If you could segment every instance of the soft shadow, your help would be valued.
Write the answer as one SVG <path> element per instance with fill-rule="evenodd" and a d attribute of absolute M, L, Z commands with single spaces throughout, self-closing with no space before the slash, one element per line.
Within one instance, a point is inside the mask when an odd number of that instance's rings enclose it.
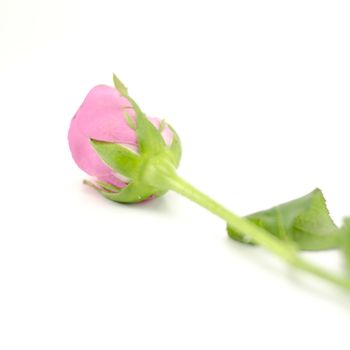
<path fill-rule="evenodd" d="M 225 241 L 228 249 L 232 250 L 234 254 L 238 255 L 246 260 L 250 262 L 252 261 L 259 266 L 270 273 L 272 273 L 280 278 L 284 277 L 292 288 L 301 288 L 309 294 L 317 297 L 328 302 L 336 303 L 341 309 L 350 312 L 350 293 L 338 287 L 309 274 L 285 264 L 285 268 L 280 268 L 278 264 L 274 264 L 272 260 L 268 259 L 265 254 L 262 254 L 262 248 L 255 246 L 249 246 L 235 241 L 226 236 Z"/>
<path fill-rule="evenodd" d="M 164 215 L 171 215 L 173 212 L 171 203 L 172 201 L 171 194 L 166 194 L 161 197 L 157 198 L 153 198 L 137 203 L 121 203 L 112 201 L 105 198 L 101 195 L 94 189 L 88 186 L 84 185 L 83 184 L 84 192 L 91 200 L 94 198 L 98 198 L 98 200 L 104 201 L 110 205 L 125 209 L 126 208 L 133 210 L 145 212 L 150 212 L 159 214 Z"/>
<path fill-rule="evenodd" d="M 293 268 L 289 267 L 287 271 L 286 277 L 293 286 L 297 286 L 304 289 L 304 290 L 313 295 L 328 302 L 336 303 L 338 307 L 349 312 L 350 314 L 350 293 L 344 289 L 313 276 Z"/>
<path fill-rule="evenodd" d="M 150 212 L 159 214 L 164 215 L 171 215 L 172 211 L 171 198 L 168 198 L 170 197 L 166 195 L 164 196 L 144 201 L 144 202 L 134 204 L 130 204 L 130 206 L 135 206 L 137 210 L 140 210 L 146 212 Z"/>

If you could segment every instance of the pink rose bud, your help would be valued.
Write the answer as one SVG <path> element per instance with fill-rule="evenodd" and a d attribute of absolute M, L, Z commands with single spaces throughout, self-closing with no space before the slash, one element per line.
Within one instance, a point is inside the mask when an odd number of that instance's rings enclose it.
<path fill-rule="evenodd" d="M 95 183 L 86 182 L 94 187 L 102 194 L 110 199 L 121 202 L 135 202 L 142 201 L 152 196 L 160 196 L 164 191 L 142 182 L 142 165 L 151 157 L 157 157 L 166 158 L 174 167 L 178 166 L 181 155 L 180 141 L 174 130 L 163 121 L 155 118 L 146 117 L 136 104 L 128 95 L 125 87 L 115 75 L 114 77 L 116 88 L 101 85 L 93 88 L 88 94 L 72 120 L 70 126 L 68 136 L 69 144 L 73 159 L 79 167 L 95 179 Z"/>
<path fill-rule="evenodd" d="M 175 131 L 163 121 L 147 117 L 128 93 L 127 89 L 118 78 L 114 76 L 115 89 L 107 86 L 97 86 L 90 91 L 71 122 L 68 136 L 70 149 L 74 160 L 80 168 L 96 179 L 94 183 L 86 182 L 110 200 L 126 203 L 138 202 L 164 194 L 167 190 L 171 190 L 195 202 L 222 219 L 227 223 L 229 236 L 245 243 L 251 243 L 260 245 L 293 266 L 346 289 L 350 292 L 350 218 L 345 219 L 343 228 L 339 230 L 330 217 L 321 191 L 317 190 L 308 195 L 265 211 L 254 214 L 246 218 L 239 217 L 180 177 L 176 172 L 181 156 L 181 146 L 179 138 Z M 320 250 L 338 248 L 342 249 L 349 276 L 336 275 L 304 259 L 298 254 L 299 249 Z"/>

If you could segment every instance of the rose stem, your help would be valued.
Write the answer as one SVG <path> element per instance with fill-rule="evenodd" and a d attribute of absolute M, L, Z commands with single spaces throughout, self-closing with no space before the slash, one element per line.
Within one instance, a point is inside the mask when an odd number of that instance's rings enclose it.
<path fill-rule="evenodd" d="M 322 279 L 333 283 L 350 291 L 350 280 L 336 275 L 321 268 L 304 259 L 299 255 L 295 246 L 289 243 L 280 240 L 269 233 L 269 232 L 246 219 L 238 216 L 205 194 L 200 191 L 177 175 L 175 170 L 172 166 L 161 161 L 153 163 L 149 168 L 152 174 L 149 178 L 151 182 L 158 187 L 161 186 L 165 189 L 171 190 L 202 206 L 215 215 L 221 218 L 239 233 L 247 235 L 264 248 L 275 254 L 283 260 L 295 267 L 314 275 Z"/>

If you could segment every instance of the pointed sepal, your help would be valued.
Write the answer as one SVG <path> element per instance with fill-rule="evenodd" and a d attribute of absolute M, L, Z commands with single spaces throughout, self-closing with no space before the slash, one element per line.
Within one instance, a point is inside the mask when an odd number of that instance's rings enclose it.
<path fill-rule="evenodd" d="M 121 203 L 135 203 L 144 201 L 151 197 L 156 192 L 155 188 L 144 184 L 140 182 L 130 182 L 125 188 L 121 189 L 118 193 L 114 193 L 106 191 L 100 192 L 103 196 L 110 200 Z"/>
<path fill-rule="evenodd" d="M 129 96 L 127 88 L 115 74 L 113 74 L 113 79 L 115 87 L 119 92 L 123 96 L 129 101 L 133 108 L 135 113 L 136 126 L 135 127 L 139 149 L 140 154 L 156 155 L 160 153 L 166 149 L 166 145 L 161 135 L 161 130 L 156 128 L 149 120 L 135 101 Z"/>
<path fill-rule="evenodd" d="M 157 155 L 165 151 L 167 146 L 166 145 L 161 134 L 157 128 L 149 121 L 143 113 L 136 113 L 136 131 L 139 149 L 140 154 Z"/>
<path fill-rule="evenodd" d="M 139 173 L 142 159 L 139 155 L 123 146 L 115 143 L 105 142 L 91 139 L 90 141 L 93 147 L 105 164 L 106 163 L 112 169 L 126 177 L 133 179 L 137 177 Z"/>
<path fill-rule="evenodd" d="M 172 132 L 173 136 L 172 142 L 169 149 L 169 153 L 176 168 L 179 166 L 182 154 L 182 148 L 181 141 L 178 135 L 174 129 L 168 124 L 168 126 Z"/>
<path fill-rule="evenodd" d="M 120 94 L 125 97 L 128 96 L 128 90 L 127 88 L 122 82 L 116 75 L 117 74 L 113 74 L 113 79 L 114 85 L 117 91 L 119 91 Z"/>

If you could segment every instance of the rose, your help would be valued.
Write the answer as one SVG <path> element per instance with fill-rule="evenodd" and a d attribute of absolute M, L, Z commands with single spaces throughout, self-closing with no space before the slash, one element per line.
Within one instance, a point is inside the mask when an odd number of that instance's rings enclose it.
<path fill-rule="evenodd" d="M 318 190 L 309 195 L 263 212 L 253 214 L 253 220 L 239 217 L 177 175 L 176 169 L 181 158 L 181 148 L 179 138 L 172 128 L 159 120 L 146 117 L 134 100 L 129 96 L 126 87 L 114 76 L 115 89 L 105 86 L 97 86 L 91 90 L 71 122 L 68 138 L 72 156 L 80 168 L 96 178 L 96 184 L 89 183 L 106 197 L 114 201 L 130 203 L 144 200 L 153 196 L 158 196 L 171 189 L 205 208 L 222 219 L 227 223 L 230 237 L 244 241 L 247 236 L 253 243 L 259 244 L 293 266 L 338 285 L 350 291 L 350 278 L 335 275 L 311 263 L 298 254 L 300 240 L 304 243 L 306 248 L 322 249 L 329 246 L 329 238 L 338 247 L 340 243 L 339 235 L 343 232 L 341 247 L 347 262 L 350 267 L 349 220 L 345 223 L 343 231 L 339 231 L 330 218 L 322 193 Z M 327 244 L 322 243 L 324 237 Z M 207 165 L 211 163 L 209 159 Z"/>
<path fill-rule="evenodd" d="M 140 155 L 136 121 L 134 108 L 128 98 L 122 95 L 117 89 L 108 86 L 100 85 L 93 88 L 88 94 L 72 120 L 70 126 L 68 135 L 69 145 L 73 159 L 80 168 L 96 179 L 95 184 L 86 181 L 111 199 L 124 202 L 143 200 L 154 194 L 159 195 L 163 193 L 162 191 L 152 191 L 148 188 L 139 186 L 134 196 L 129 196 L 123 199 L 124 196 L 111 196 L 109 192 L 118 193 L 133 181 L 119 170 L 118 164 L 107 164 L 102 154 L 98 153 L 96 149 L 96 141 L 112 143 L 132 152 Z M 159 132 L 164 142 L 164 150 L 170 150 L 174 159 L 174 165 L 177 166 L 180 158 L 179 140 L 175 132 L 165 123 L 156 118 L 145 117 L 145 122 L 151 125 L 147 127 L 153 127 L 153 132 Z M 95 145 L 90 141 L 95 140 Z"/>

